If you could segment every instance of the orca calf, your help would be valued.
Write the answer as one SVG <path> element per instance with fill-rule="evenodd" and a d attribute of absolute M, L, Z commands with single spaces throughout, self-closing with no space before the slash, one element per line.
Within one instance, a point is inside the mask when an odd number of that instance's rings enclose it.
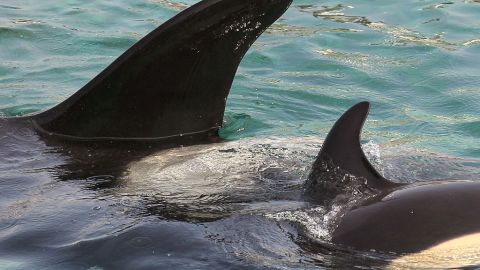
<path fill-rule="evenodd" d="M 0 125 L 6 134 L 14 134 L 19 130 L 32 130 L 46 141 L 67 142 L 100 142 L 114 144 L 120 141 L 156 143 L 160 147 L 165 148 L 212 141 L 218 137 L 217 132 L 222 123 L 226 100 L 235 74 L 240 61 L 254 41 L 275 21 L 286 11 L 292 0 L 204 0 L 185 10 L 163 24 L 136 43 L 97 76 L 64 102 L 46 111 L 31 116 L 0 119 Z"/>
<path fill-rule="evenodd" d="M 355 105 L 342 115 L 330 131 L 313 166 L 305 186 L 305 195 L 314 201 L 325 204 L 339 197 L 353 205 L 341 214 L 332 233 L 332 239 L 334 243 L 359 250 L 370 251 L 392 252 L 398 254 L 420 252 L 441 247 L 448 252 L 464 252 L 464 248 L 474 248 L 479 252 L 480 242 L 480 181 L 435 181 L 406 185 L 390 181 L 381 176 L 369 162 L 361 148 L 360 134 L 369 111 L 370 103 L 362 102 Z M 451 249 L 444 248 L 450 244 Z"/>

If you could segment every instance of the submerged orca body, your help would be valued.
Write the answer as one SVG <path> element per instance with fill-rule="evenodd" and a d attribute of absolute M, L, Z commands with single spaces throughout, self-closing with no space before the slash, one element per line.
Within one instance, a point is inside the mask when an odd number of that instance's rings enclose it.
<path fill-rule="evenodd" d="M 99 175 L 105 170 L 110 175 L 117 166 L 119 173 L 129 161 L 145 156 L 145 151 L 131 153 L 131 145 L 147 143 L 149 149 L 153 143 L 156 149 L 214 141 L 218 138 L 218 130 L 222 123 L 226 100 L 237 68 L 243 56 L 260 34 L 286 11 L 292 0 L 204 0 L 182 12 L 156 29 L 138 42 L 74 95 L 58 105 L 42 113 L 23 117 L 0 118 L 0 158 L 23 156 L 27 157 L 33 152 L 48 155 L 49 159 L 58 153 L 62 156 L 54 168 L 65 168 L 63 178 L 72 179 L 71 174 L 77 171 L 84 175 Z M 369 197 L 344 215 L 333 234 L 333 242 L 361 249 L 372 249 L 401 252 L 415 252 L 449 239 L 480 232 L 480 217 L 476 208 L 480 203 L 480 182 L 443 182 L 405 186 L 384 179 L 370 164 L 360 148 L 359 135 L 369 109 L 368 103 L 360 103 L 343 115 L 329 134 L 315 163 L 306 185 L 306 194 L 315 201 L 326 202 L 338 193 L 329 191 L 343 188 L 329 181 L 338 176 L 353 175 L 358 189 L 363 190 Z"/>
<path fill-rule="evenodd" d="M 275 21 L 286 11 L 292 0 L 204 0 L 183 11 L 150 33 L 134 45 L 97 76 L 71 97 L 53 108 L 38 114 L 24 117 L 2 119 L 2 126 L 15 126 L 34 130 L 43 137 L 59 139 L 61 141 L 154 141 L 161 145 L 168 147 L 205 142 L 217 137 L 217 132 L 222 123 L 226 100 L 238 66 L 242 58 L 255 40 Z"/>
<path fill-rule="evenodd" d="M 28 178 L 22 176 L 21 172 L 36 169 L 61 181 L 82 180 L 93 181 L 92 189 L 115 187 L 120 186 L 132 163 L 163 149 L 220 141 L 217 130 L 221 127 L 227 97 L 238 66 L 246 52 L 257 38 L 288 9 L 292 0 L 203 0 L 181 12 L 154 30 L 135 44 L 80 90 L 60 104 L 46 111 L 37 114 L 20 117 L 0 117 L 0 182 L 18 182 Z M 165 209 L 160 209 L 161 215 L 170 215 L 170 205 Z M 151 198 L 161 205 L 161 199 Z M 40 172 L 33 177 L 40 180 Z M 156 215 L 158 210 L 152 209 L 152 213 Z M 12 190 L 13 195 L 20 190 Z M 20 175 L 13 177 L 17 171 Z"/>
<path fill-rule="evenodd" d="M 356 185 L 356 190 L 360 190 L 364 195 L 356 205 L 344 212 L 332 234 L 332 242 L 361 250 L 373 250 L 400 253 L 416 253 L 455 239 L 469 236 L 480 245 L 478 234 L 480 230 L 480 182 L 464 181 L 441 181 L 407 185 L 395 183 L 382 177 L 367 160 L 360 146 L 360 133 L 369 111 L 369 102 L 361 102 L 351 108 L 337 121 L 328 135 L 310 173 L 305 192 L 310 199 L 322 203 L 332 200 L 332 196 L 349 187 L 342 186 L 342 181 L 348 185 Z M 334 183 L 340 179 L 345 180 Z"/>

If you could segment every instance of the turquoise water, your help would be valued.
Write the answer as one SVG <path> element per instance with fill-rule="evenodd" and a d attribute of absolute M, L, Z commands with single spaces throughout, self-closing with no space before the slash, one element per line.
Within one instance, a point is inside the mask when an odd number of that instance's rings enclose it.
<path fill-rule="evenodd" d="M 287 13 L 256 42 L 240 65 L 228 102 L 222 136 L 230 140 L 251 136 L 288 135 L 307 135 L 324 136 L 332 123 L 341 112 L 357 101 L 368 100 L 374 104 L 363 137 L 380 143 L 403 144 L 461 157 L 480 157 L 480 56 L 480 3 L 473 0 L 449 1 L 308 1 L 295 1 Z M 0 112 L 5 115 L 22 115 L 46 109 L 60 102 L 73 93 L 144 35 L 195 1 L 150 0 L 146 1 L 62 1 L 7 1 L 0 5 Z"/>
<path fill-rule="evenodd" d="M 239 68 L 229 96 L 222 135 L 230 143 L 173 150 L 133 161 L 119 177 L 108 175 L 111 164 L 117 164 L 108 155 L 97 157 L 96 170 L 74 167 L 68 156 L 46 150 L 39 139 L 30 141 L 31 133 L 23 142 L 32 149 L 23 153 L 21 144 L 7 146 L 14 155 L 0 165 L 0 268 L 15 269 L 154 269 L 158 268 L 251 269 L 315 269 L 319 267 L 342 267 L 383 265 L 391 259 L 375 254 L 366 256 L 336 251 L 328 245 L 311 252 L 292 227 L 298 225 L 322 241 L 326 232 L 325 209 L 308 208 L 298 196 L 313 159 L 332 124 L 348 107 L 359 101 L 372 101 L 371 114 L 362 133 L 364 142 L 372 141 L 366 148 L 370 158 L 380 159 L 375 164 L 389 177 L 406 181 L 453 178 L 479 179 L 480 149 L 480 4 L 479 0 L 445 1 L 304 1 L 295 1 L 283 17 L 262 35 L 245 56 Z M 49 108 L 69 97 L 144 35 L 196 1 L 141 0 L 91 1 L 52 1 L 3 0 L 0 5 L 0 116 L 25 115 Z M 79 164 L 88 164 L 91 152 L 80 158 Z"/>

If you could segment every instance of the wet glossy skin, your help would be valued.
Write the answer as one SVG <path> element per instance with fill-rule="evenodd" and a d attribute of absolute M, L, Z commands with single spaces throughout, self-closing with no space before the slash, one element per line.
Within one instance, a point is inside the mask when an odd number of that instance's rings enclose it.
<path fill-rule="evenodd" d="M 480 232 L 480 216 L 477 211 L 480 204 L 480 183 L 460 181 L 452 182 L 444 181 L 407 185 L 388 180 L 379 174 L 369 162 L 360 146 L 360 135 L 370 107 L 369 102 L 360 102 L 349 109 L 338 119 L 329 133 L 313 166 L 306 184 L 305 195 L 312 200 L 324 205 L 329 205 L 334 202 L 337 196 L 351 198 L 349 203 L 343 202 L 345 209 L 338 217 L 338 223 L 332 234 L 332 242 L 360 250 L 375 250 L 384 252 L 411 253 L 422 251 L 446 241 L 463 236 Z"/>
<path fill-rule="evenodd" d="M 91 81 L 71 97 L 53 108 L 35 115 L 15 118 L 0 118 L 0 168 L 12 172 L 19 162 L 33 160 L 59 180 L 84 179 L 92 176 L 107 175 L 113 179 L 125 173 L 127 164 L 159 150 L 190 145 L 217 142 L 221 139 L 216 134 L 222 122 L 227 97 L 237 68 L 241 60 L 254 41 L 276 20 L 286 11 L 292 0 L 204 0 L 183 11 L 153 31 L 134 45 Z M 1 180 L 7 181 L 8 175 L 3 175 Z M 109 181 L 112 186 L 116 181 Z"/>
<path fill-rule="evenodd" d="M 441 182 L 408 186 L 386 194 L 381 194 L 346 213 L 333 234 L 333 242 L 353 247 L 362 250 L 369 250 L 374 249 L 378 251 L 404 253 L 418 252 L 446 241 L 466 235 L 480 232 L 480 216 L 478 210 L 480 206 L 480 183 L 460 181 L 456 182 Z"/>
<path fill-rule="evenodd" d="M 103 173 L 115 176 L 123 172 L 125 164 L 159 150 L 196 144 L 216 142 L 220 140 L 217 133 L 222 123 L 226 100 L 237 68 L 246 52 L 257 38 L 286 11 L 292 0 L 204 0 L 192 6 L 158 27 L 134 45 L 97 76 L 71 97 L 49 110 L 33 115 L 15 118 L 0 118 L 0 152 L 6 157 L 22 156 L 26 153 L 36 152 L 41 154 L 58 153 L 67 160 L 56 175 L 61 178 L 69 178 L 77 171 L 85 176 L 95 167 L 95 174 L 102 173 L 101 167 L 105 168 Z"/>
<path fill-rule="evenodd" d="M 241 60 L 254 41 L 275 21 L 286 11 L 292 0 L 204 0 L 192 6 L 160 26 L 134 45 L 97 76 L 71 97 L 48 111 L 29 117 L 35 124 L 37 130 L 66 139 L 81 140 L 108 140 L 112 139 L 161 140 L 191 135 L 200 137 L 215 136 L 222 123 L 227 97 L 238 66 Z"/>

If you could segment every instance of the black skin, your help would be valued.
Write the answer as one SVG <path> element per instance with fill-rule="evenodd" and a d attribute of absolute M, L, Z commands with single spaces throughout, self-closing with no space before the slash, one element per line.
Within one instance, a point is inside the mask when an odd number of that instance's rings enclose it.
<path fill-rule="evenodd" d="M 71 97 L 51 109 L 25 119 L 33 124 L 37 131 L 75 141 L 124 140 L 172 141 L 171 139 L 183 141 L 181 137 L 189 135 L 201 138 L 208 136 L 215 135 L 222 123 L 226 101 L 234 76 L 242 58 L 253 43 L 264 31 L 286 11 L 292 0 L 204 0 L 183 11 L 150 33 L 134 45 L 91 81 Z"/>
<path fill-rule="evenodd" d="M 360 134 L 369 110 L 369 102 L 362 102 L 355 105 L 342 115 L 329 133 L 315 162 L 305 187 L 305 194 L 309 200 L 322 204 L 329 204 L 338 194 L 346 195 L 352 186 L 363 192 L 363 196 L 354 198 L 359 203 L 343 213 L 332 235 L 332 242 L 363 251 L 375 250 L 384 252 L 409 253 L 418 252 L 448 240 L 470 234 L 480 232 L 480 217 L 478 210 L 480 203 L 480 182 L 454 181 L 440 181 L 421 184 L 404 185 L 390 181 L 381 176 L 368 161 L 360 147 Z M 349 174 L 355 176 L 344 178 Z"/>
<path fill-rule="evenodd" d="M 187 145 L 218 142 L 218 130 L 222 123 L 226 101 L 234 76 L 242 58 L 256 39 L 287 10 L 292 0 L 204 0 L 183 11 L 151 32 L 130 48 L 103 71 L 67 100 L 48 110 L 37 114 L 23 117 L 0 118 L 1 135 L 0 150 L 7 155 L 8 146 L 28 147 L 19 145 L 26 139 L 21 137 L 28 133 L 30 143 L 36 142 L 39 151 L 51 147 L 64 152 L 76 160 L 86 152 L 93 152 L 102 159 L 117 151 L 138 151 L 147 154 L 151 151 Z M 127 164 L 131 161 L 130 155 L 123 155 L 115 162 Z"/>
<path fill-rule="evenodd" d="M 288 8 L 292 0 L 205 0 L 180 13 L 138 42 L 95 78 L 70 98 L 53 108 L 40 114 L 18 118 L 0 119 L 0 156 L 4 159 L 35 153 L 48 165 L 58 169 L 57 175 L 61 180 L 104 173 L 115 176 L 121 175 L 127 163 L 160 149 L 218 141 L 217 132 L 222 122 L 226 99 L 237 68 L 243 56 L 256 38 Z M 479 205 L 480 183 L 437 183 L 422 187 L 403 187 L 385 179 L 376 172 L 359 149 L 359 135 L 369 104 L 362 103 L 356 110 L 367 108 L 352 124 L 353 130 L 328 136 L 326 145 L 319 156 L 307 184 L 307 195 L 315 200 L 317 194 L 321 194 L 316 176 L 321 174 L 319 162 L 327 160 L 349 172 L 367 180 L 365 188 L 376 192 L 377 196 L 346 213 L 333 235 L 333 242 L 361 249 L 372 249 L 401 252 L 415 252 L 451 238 L 480 231 L 480 222 L 475 206 Z M 388 195 L 398 198 L 384 202 Z M 352 148 L 357 152 L 349 153 Z M 342 141 L 344 137 L 350 141 Z"/>
<path fill-rule="evenodd" d="M 367 251 L 373 249 L 378 251 L 402 253 L 414 253 L 424 250 L 448 240 L 462 236 L 480 232 L 480 216 L 478 210 L 480 203 L 480 182 L 471 182 L 453 181 L 451 182 L 437 182 L 420 185 L 412 185 L 401 188 L 387 194 L 382 194 L 352 209 L 343 216 L 332 236 L 333 242 Z"/>
<path fill-rule="evenodd" d="M 98 185 L 116 185 L 116 179 L 124 174 L 129 163 L 159 150 L 197 144 L 220 142 L 218 131 L 222 123 L 226 102 L 235 73 L 244 55 L 258 37 L 288 9 L 292 0 L 204 0 L 188 8 L 160 26 L 135 44 L 96 77 L 68 99 L 49 110 L 36 114 L 22 117 L 0 118 L 0 160 L 34 159 L 44 168 L 48 168 L 61 180 L 84 179 L 93 175 L 110 175 L 113 180 L 108 183 L 104 181 Z M 0 167 L 10 171 L 10 163 L 4 162 Z"/>

